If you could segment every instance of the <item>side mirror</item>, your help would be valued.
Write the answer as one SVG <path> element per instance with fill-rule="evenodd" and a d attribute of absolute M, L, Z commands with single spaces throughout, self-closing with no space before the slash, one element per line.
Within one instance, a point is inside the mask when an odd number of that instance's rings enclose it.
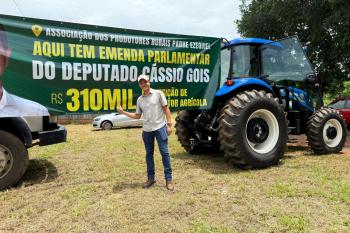
<path fill-rule="evenodd" d="M 318 83 L 318 79 L 316 75 L 314 74 L 308 74 L 306 77 L 306 82 L 311 84 L 315 84 Z"/>
<path fill-rule="evenodd" d="M 308 48 L 309 47 L 306 46 L 302 47 L 302 48 L 305 54 L 307 54 L 308 50 Z"/>
<path fill-rule="evenodd" d="M 221 47 L 224 47 L 229 41 L 225 38 L 221 38 Z"/>

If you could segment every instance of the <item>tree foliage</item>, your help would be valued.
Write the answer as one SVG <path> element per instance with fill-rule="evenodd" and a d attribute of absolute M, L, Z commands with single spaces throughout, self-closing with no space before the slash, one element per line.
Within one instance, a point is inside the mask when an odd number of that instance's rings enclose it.
<path fill-rule="evenodd" d="M 300 38 L 301 42 L 308 47 L 308 55 L 314 66 L 316 72 L 322 79 L 323 85 L 326 91 L 333 95 L 337 95 L 344 86 L 344 82 L 350 78 L 350 0 L 252 0 L 248 4 L 246 0 L 242 0 L 241 8 L 242 18 L 237 21 L 238 29 L 242 36 L 249 37 L 256 37 L 270 39 L 279 39 L 287 36 L 296 35 Z"/>

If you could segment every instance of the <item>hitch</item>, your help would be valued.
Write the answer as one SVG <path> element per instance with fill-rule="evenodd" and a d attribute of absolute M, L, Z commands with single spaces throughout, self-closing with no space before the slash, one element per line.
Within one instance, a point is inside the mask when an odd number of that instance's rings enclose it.
<path fill-rule="evenodd" d="M 219 116 L 221 109 L 221 104 L 220 104 L 211 122 L 209 129 L 212 132 L 218 132 L 218 127 L 214 128 L 214 125 L 217 124 L 217 120 Z"/>
<path fill-rule="evenodd" d="M 193 150 L 198 144 L 199 146 L 199 141 L 198 140 L 194 138 L 190 138 L 190 142 L 191 150 Z"/>

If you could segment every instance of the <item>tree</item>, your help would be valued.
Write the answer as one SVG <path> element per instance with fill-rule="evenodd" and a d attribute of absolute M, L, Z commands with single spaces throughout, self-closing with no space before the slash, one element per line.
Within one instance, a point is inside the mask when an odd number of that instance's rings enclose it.
<path fill-rule="evenodd" d="M 257 37 L 269 39 L 279 39 L 288 36 L 297 35 L 304 45 L 308 46 L 308 55 L 313 65 L 318 76 L 321 77 L 325 91 L 334 96 L 339 93 L 340 88 L 344 88 L 344 82 L 350 78 L 350 0 L 252 0 L 249 4 L 246 0 L 242 0 L 241 9 L 242 18 L 236 22 L 238 26 L 238 30 L 242 36 L 249 37 Z"/>

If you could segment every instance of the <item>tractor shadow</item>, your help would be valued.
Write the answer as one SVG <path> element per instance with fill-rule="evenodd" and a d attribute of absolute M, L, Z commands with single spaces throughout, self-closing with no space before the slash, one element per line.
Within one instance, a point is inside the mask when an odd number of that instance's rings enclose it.
<path fill-rule="evenodd" d="M 247 172 L 261 169 L 253 169 L 247 170 L 236 167 L 228 162 L 224 157 L 222 151 L 221 153 L 206 151 L 205 150 L 200 154 L 191 154 L 187 152 L 184 152 L 173 154 L 174 159 L 183 160 L 187 161 L 185 165 L 189 164 L 190 165 L 196 166 L 209 172 L 215 174 L 235 174 Z M 301 156 L 319 156 L 314 154 L 308 145 L 305 135 L 299 135 L 297 136 L 290 137 L 287 144 L 287 148 L 284 155 L 278 164 L 273 166 L 262 169 L 268 169 L 275 167 L 282 167 L 289 160 L 296 159 Z M 350 154 L 350 136 L 348 136 L 347 141 L 342 152 L 339 153 L 345 155 Z"/>
<path fill-rule="evenodd" d="M 288 157 L 288 154 L 289 153 L 302 152 L 302 154 L 307 156 L 313 154 L 307 142 L 307 140 L 306 135 L 289 135 L 288 138 L 287 145 L 287 149 L 284 157 Z M 289 156 L 290 157 L 295 157 L 293 156 Z"/>
<path fill-rule="evenodd" d="M 224 158 L 223 153 L 211 153 L 191 154 L 187 152 L 180 152 L 182 153 L 178 153 L 172 154 L 172 157 L 176 160 L 182 160 L 181 162 L 185 166 L 195 166 L 207 171 L 213 174 L 235 174 L 247 172 L 250 170 L 239 169 L 241 168 L 236 167 L 228 162 L 226 158 Z"/>
<path fill-rule="evenodd" d="M 54 164 L 49 161 L 45 159 L 30 159 L 29 162 L 27 170 L 22 178 L 16 186 L 18 187 L 21 186 L 29 186 L 37 184 L 46 183 L 50 182 L 57 178 L 58 176 L 57 168 L 54 165 Z"/>
<path fill-rule="evenodd" d="M 289 152 L 301 152 L 299 151 L 304 152 L 311 152 L 310 148 L 308 146 L 298 145 L 288 145 L 287 148 L 286 152 L 288 153 Z"/>
<path fill-rule="evenodd" d="M 218 153 L 219 152 L 206 152 L 208 153 L 203 152 L 199 154 L 191 154 L 187 152 L 184 152 L 172 154 L 173 158 L 179 160 L 184 160 L 186 165 L 188 164 L 196 166 L 213 174 L 235 174 L 249 172 L 256 170 L 261 170 L 270 169 L 276 167 L 280 167 L 284 165 L 286 160 L 296 159 L 296 155 L 293 155 L 293 153 L 298 152 L 303 152 L 304 155 L 310 155 L 311 152 L 308 146 L 298 145 L 292 145 L 288 144 L 287 150 L 282 158 L 278 164 L 265 168 L 259 169 L 251 168 L 246 169 L 238 167 L 234 165 L 230 164 L 224 156 L 222 152 Z"/>

